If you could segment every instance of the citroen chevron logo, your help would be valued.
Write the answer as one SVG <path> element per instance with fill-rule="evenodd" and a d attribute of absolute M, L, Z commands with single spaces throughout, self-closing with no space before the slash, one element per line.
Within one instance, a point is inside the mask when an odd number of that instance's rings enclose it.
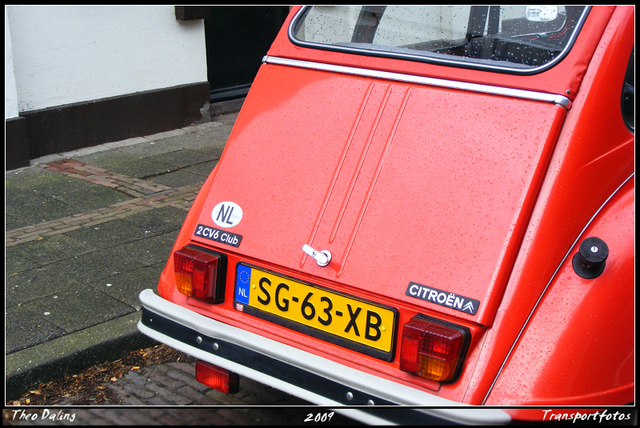
<path fill-rule="evenodd" d="M 415 298 L 455 310 L 473 315 L 475 315 L 480 305 L 480 301 L 475 299 L 430 287 L 413 282 L 410 282 L 406 291 L 406 295 Z"/>

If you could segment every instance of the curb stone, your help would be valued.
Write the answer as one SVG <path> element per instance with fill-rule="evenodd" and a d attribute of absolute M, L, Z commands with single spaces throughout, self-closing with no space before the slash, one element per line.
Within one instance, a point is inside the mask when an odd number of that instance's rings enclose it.
<path fill-rule="evenodd" d="M 139 349 L 159 345 L 156 341 L 140 333 L 137 328 L 137 323 L 140 319 L 140 311 L 114 319 L 106 323 L 97 325 L 24 350 L 15 352 L 6 356 L 6 397 L 7 401 L 19 398 L 21 394 L 39 384 L 48 382 L 66 374 L 78 372 L 97 362 L 119 359 L 124 352 L 134 349 Z"/>

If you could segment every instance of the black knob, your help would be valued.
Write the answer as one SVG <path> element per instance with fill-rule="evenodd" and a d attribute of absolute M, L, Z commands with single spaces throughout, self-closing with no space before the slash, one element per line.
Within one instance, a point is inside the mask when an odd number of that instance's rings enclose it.
<path fill-rule="evenodd" d="M 573 268 L 578 275 L 584 278 L 590 279 L 598 277 L 604 270 L 609 251 L 607 244 L 599 238 L 595 237 L 588 237 L 580 245 L 579 250 L 573 258 Z"/>

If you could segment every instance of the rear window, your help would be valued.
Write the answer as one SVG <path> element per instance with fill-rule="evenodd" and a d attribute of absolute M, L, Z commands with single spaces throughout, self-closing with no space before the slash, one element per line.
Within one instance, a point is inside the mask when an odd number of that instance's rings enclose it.
<path fill-rule="evenodd" d="M 556 63 L 568 52 L 588 12 L 586 6 L 315 6 L 302 8 L 292 22 L 289 32 L 292 42 L 300 46 L 349 52 L 357 54 L 392 57 L 467 67 L 526 73 L 542 71 Z"/>

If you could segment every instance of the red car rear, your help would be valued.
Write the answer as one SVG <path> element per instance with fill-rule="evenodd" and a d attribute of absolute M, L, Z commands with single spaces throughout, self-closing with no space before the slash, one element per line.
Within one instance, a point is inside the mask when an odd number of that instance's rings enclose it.
<path fill-rule="evenodd" d="M 507 423 L 511 418 L 551 420 L 577 416 L 556 406 L 598 406 L 579 415 L 634 403 L 634 34 L 634 6 L 577 6 L 320 6 L 294 8 L 263 62 L 219 162 L 196 199 L 180 233 L 156 291 L 142 291 L 143 315 L 139 327 L 143 333 L 200 359 L 199 379 L 213 386 L 207 375 L 223 374 L 228 387 L 238 373 L 318 404 L 367 406 L 343 411 L 364 423 L 399 422 L 375 405 L 394 404 L 430 406 L 416 411 L 415 417 L 432 416 L 460 423 Z M 475 407 L 480 406 L 546 406 L 538 409 Z"/>

